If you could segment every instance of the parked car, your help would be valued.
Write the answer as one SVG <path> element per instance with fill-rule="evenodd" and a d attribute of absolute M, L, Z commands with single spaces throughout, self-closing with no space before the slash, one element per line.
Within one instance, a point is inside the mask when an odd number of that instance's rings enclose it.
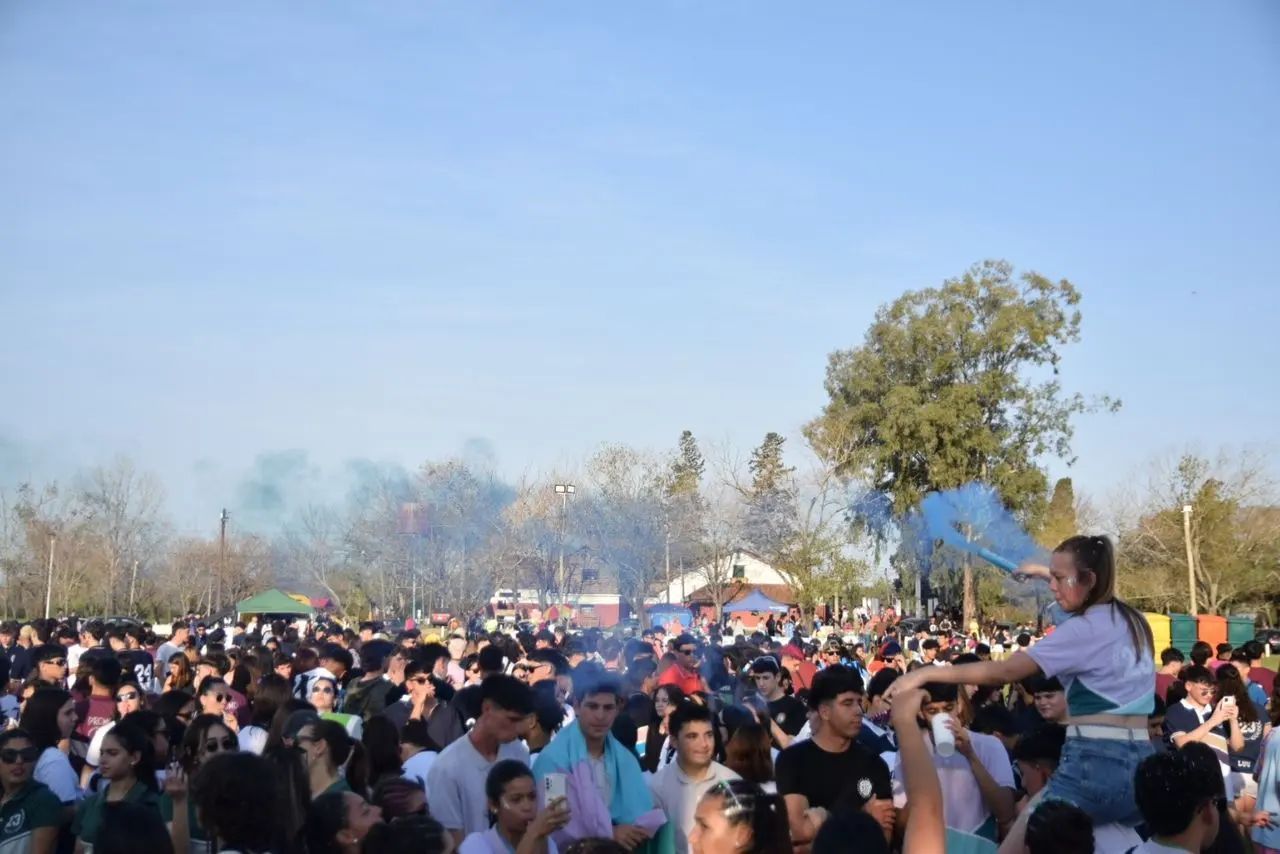
<path fill-rule="evenodd" d="M 1273 650 L 1280 650 L 1280 628 L 1268 628 L 1258 631 L 1254 640 L 1266 646 L 1270 646 Z"/>

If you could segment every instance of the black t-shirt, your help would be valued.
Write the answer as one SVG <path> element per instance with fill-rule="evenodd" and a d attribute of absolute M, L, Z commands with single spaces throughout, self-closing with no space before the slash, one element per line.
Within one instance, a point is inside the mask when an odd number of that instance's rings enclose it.
<path fill-rule="evenodd" d="M 790 736 L 795 736 L 802 730 L 807 718 L 806 706 L 794 697 L 785 695 L 768 703 L 769 714 L 783 732 Z"/>
<path fill-rule="evenodd" d="M 783 750 L 776 760 L 777 789 L 780 795 L 804 795 L 810 807 L 834 808 L 837 803 L 859 807 L 871 799 L 892 799 L 890 771 L 883 760 L 855 742 L 842 753 L 829 753 L 810 740 L 805 740 Z"/>
<path fill-rule="evenodd" d="M 154 660 L 148 651 L 139 649 L 137 650 L 123 650 L 116 654 L 123 667 L 125 676 L 131 677 L 138 682 L 145 693 L 153 691 L 154 669 Z"/>

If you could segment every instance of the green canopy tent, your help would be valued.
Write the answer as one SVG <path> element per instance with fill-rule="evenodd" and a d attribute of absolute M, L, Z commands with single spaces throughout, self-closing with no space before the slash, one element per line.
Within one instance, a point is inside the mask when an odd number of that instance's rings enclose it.
<path fill-rule="evenodd" d="M 302 615 L 309 616 L 313 614 L 314 610 L 311 606 L 300 602 L 278 589 L 270 589 L 238 603 L 237 611 L 241 614 L 292 615 Z"/>

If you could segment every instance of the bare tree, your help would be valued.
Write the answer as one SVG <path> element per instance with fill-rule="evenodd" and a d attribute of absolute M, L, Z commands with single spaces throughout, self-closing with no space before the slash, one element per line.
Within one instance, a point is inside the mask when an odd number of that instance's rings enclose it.
<path fill-rule="evenodd" d="M 593 456 L 586 466 L 587 497 L 581 502 L 578 514 L 583 521 L 583 529 L 590 549 L 616 573 L 621 595 L 637 614 L 643 614 L 645 600 L 664 576 L 667 518 L 664 508 L 664 467 L 662 461 L 623 445 L 605 445 Z"/>
<path fill-rule="evenodd" d="M 715 608 L 717 622 L 722 618 L 724 605 L 744 591 L 744 583 L 734 577 L 734 568 L 742 549 L 742 504 L 735 490 L 719 482 L 707 488 L 703 497 L 700 536 L 696 545 L 696 568 L 691 574 L 696 586 L 700 586 L 710 598 Z"/>
<path fill-rule="evenodd" d="M 343 610 L 344 595 L 351 587 L 349 577 L 342 577 L 347 566 L 343 534 L 337 514 L 330 508 L 309 504 L 299 514 L 296 520 L 285 527 L 282 545 L 281 564 L 286 576 L 318 585 L 331 597 L 337 609 Z"/>
<path fill-rule="evenodd" d="M 108 466 L 93 468 L 83 480 L 80 489 L 80 501 L 86 519 L 100 549 L 105 585 L 105 608 L 108 613 L 114 613 L 117 606 L 117 590 L 127 589 L 127 584 L 121 584 L 122 571 L 135 561 L 142 562 L 152 559 L 166 535 L 160 514 L 164 493 L 155 477 L 137 471 L 130 459 L 119 457 Z"/>

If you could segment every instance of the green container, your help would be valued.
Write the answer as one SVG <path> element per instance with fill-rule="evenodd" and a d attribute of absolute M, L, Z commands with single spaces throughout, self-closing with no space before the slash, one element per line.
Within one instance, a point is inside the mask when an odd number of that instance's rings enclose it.
<path fill-rule="evenodd" d="M 1171 645 L 1181 651 L 1185 656 L 1189 657 L 1193 645 L 1198 641 L 1198 623 L 1195 617 L 1184 614 L 1170 614 L 1170 637 Z"/>
<path fill-rule="evenodd" d="M 1228 641 L 1233 647 L 1238 647 L 1254 639 L 1255 635 L 1254 619 L 1250 617 L 1228 617 Z"/>

